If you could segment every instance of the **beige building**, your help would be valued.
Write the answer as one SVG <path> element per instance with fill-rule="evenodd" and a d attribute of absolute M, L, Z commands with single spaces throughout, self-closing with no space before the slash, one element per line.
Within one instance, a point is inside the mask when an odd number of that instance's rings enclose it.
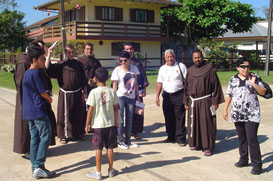
<path fill-rule="evenodd" d="M 168 41 L 168 28 L 160 26 L 160 8 L 177 4 L 177 2 L 169 0 L 64 0 L 65 17 L 66 27 L 66 35 L 68 42 L 71 40 L 79 40 L 85 42 L 92 42 L 95 46 L 95 55 L 98 59 L 111 58 L 116 58 L 121 48 L 123 42 L 129 41 L 134 43 L 135 50 L 141 53 L 142 55 L 147 54 L 148 62 L 148 66 L 160 66 L 161 48 L 161 41 Z M 45 27 L 43 30 L 43 41 L 48 42 L 61 41 L 62 37 L 61 28 L 61 6 L 59 0 L 53 0 L 33 8 L 40 10 L 54 10 L 59 11 L 59 23 L 53 26 Z M 112 64 L 114 65 L 113 61 L 106 61 L 101 63 L 108 67 Z"/>

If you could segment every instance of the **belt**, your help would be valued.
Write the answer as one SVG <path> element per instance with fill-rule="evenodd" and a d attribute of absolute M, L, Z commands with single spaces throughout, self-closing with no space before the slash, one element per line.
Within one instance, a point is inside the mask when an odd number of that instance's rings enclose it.
<path fill-rule="evenodd" d="M 171 95 L 169 96 L 174 96 L 184 91 L 184 89 L 181 89 L 173 93 L 169 93 L 165 91 L 163 92 L 166 94 Z"/>
<path fill-rule="evenodd" d="M 68 114 L 67 107 L 67 99 L 66 95 L 69 94 L 75 93 L 81 90 L 81 88 L 78 89 L 74 91 L 67 91 L 61 88 L 60 89 L 63 93 L 64 91 L 64 101 L 65 111 L 64 109 L 65 122 L 64 120 L 65 125 L 64 127 L 65 137 L 68 138 L 68 130 L 67 130 L 69 118 L 67 112 Z"/>
<path fill-rule="evenodd" d="M 191 105 L 191 116 L 190 114 L 191 120 L 191 124 L 190 125 L 191 129 L 191 133 L 190 137 L 192 138 L 193 126 L 193 114 L 194 102 L 200 100 L 207 98 L 211 96 L 211 94 L 208 95 L 196 98 L 192 98 L 190 95 L 191 102 L 192 100 Z"/>

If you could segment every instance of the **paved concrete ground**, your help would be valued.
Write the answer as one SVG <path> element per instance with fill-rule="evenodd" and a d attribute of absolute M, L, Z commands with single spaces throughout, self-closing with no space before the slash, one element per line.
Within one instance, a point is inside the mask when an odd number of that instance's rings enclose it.
<path fill-rule="evenodd" d="M 148 95 L 145 99 L 146 108 L 145 111 L 145 128 L 140 141 L 132 140 L 140 145 L 141 147 L 127 150 L 115 149 L 115 158 L 114 167 L 120 172 L 117 176 L 110 179 L 107 176 L 107 158 L 104 151 L 102 170 L 103 179 L 108 180 L 162 180 L 166 181 L 179 180 L 250 180 L 273 180 L 273 99 L 267 100 L 260 98 L 262 114 L 262 120 L 259 130 L 259 138 L 262 154 L 264 173 L 258 176 L 254 176 L 250 174 L 251 166 L 244 168 L 236 168 L 232 165 L 239 159 L 236 132 L 232 123 L 224 121 L 222 118 L 223 105 L 221 105 L 217 113 L 218 119 L 218 127 L 216 148 L 213 156 L 209 157 L 205 157 L 201 151 L 190 151 L 188 146 L 181 148 L 177 144 L 161 143 L 166 137 L 164 124 L 164 120 L 161 108 L 155 106 L 155 95 Z M 21 156 L 12 152 L 13 142 L 13 129 L 15 105 L 15 91 L 0 88 L 0 171 L 0 180 L 32 180 L 30 167 L 31 167 L 30 161 L 21 158 Z M 58 177 L 50 180 L 91 180 L 85 176 L 85 173 L 91 170 L 95 170 L 95 152 L 91 147 L 91 135 L 85 137 L 83 141 L 75 142 L 70 142 L 66 145 L 60 145 L 57 139 L 57 145 L 49 148 L 48 157 L 46 164 L 46 168 L 57 171 Z M 57 97 L 55 94 L 53 107 L 56 112 Z"/>

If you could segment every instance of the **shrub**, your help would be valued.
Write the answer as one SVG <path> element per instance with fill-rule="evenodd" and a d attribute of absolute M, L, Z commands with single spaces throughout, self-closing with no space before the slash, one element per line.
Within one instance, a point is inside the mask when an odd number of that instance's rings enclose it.
<path fill-rule="evenodd" d="M 15 65 L 13 64 L 8 64 L 6 65 L 2 65 L 0 68 L 2 70 L 6 72 L 14 73 L 15 71 Z"/>

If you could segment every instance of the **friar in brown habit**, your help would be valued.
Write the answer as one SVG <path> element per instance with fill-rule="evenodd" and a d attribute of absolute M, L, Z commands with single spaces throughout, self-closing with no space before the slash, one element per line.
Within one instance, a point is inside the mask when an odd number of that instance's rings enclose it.
<path fill-rule="evenodd" d="M 20 154 L 24 154 L 23 157 L 25 158 L 29 158 L 30 144 L 30 134 L 29 130 L 28 123 L 27 121 L 22 119 L 22 83 L 25 71 L 30 67 L 30 61 L 29 61 L 26 53 L 23 53 L 18 55 L 18 63 L 16 64 L 16 68 L 14 74 L 14 80 L 17 92 L 16 95 L 15 119 L 14 122 L 14 140 L 13 151 Z M 53 111 L 50 104 L 48 104 L 48 112 L 51 124 L 51 131 L 52 129 L 51 140 L 50 145 L 54 145 L 56 144 L 55 140 L 56 132 L 56 119 Z M 50 80 L 47 76 L 43 69 L 42 72 L 43 77 L 43 81 L 45 85 L 47 91 L 51 93 L 52 87 L 51 81 Z M 38 44 L 42 47 L 40 48 L 44 48 L 45 43 L 39 44 L 42 42 L 38 42 Z"/>
<path fill-rule="evenodd" d="M 86 78 L 87 82 L 87 92 L 86 97 L 88 97 L 89 93 L 92 89 L 96 87 L 96 83 L 92 81 L 95 76 L 95 72 L 98 68 L 102 66 L 98 59 L 95 58 L 93 54 L 94 49 L 94 45 L 90 43 L 86 43 L 84 46 L 84 55 L 78 59 L 83 65 Z"/>
<path fill-rule="evenodd" d="M 205 156 L 211 156 L 214 149 L 216 137 L 216 111 L 220 103 L 224 103 L 224 98 L 220 82 L 216 73 L 213 67 L 209 64 L 203 61 L 203 56 L 200 50 L 193 52 L 193 59 L 194 65 L 188 69 L 188 72 L 185 81 L 185 88 L 184 101 L 185 107 L 188 111 L 188 135 L 189 145 L 191 150 L 198 150 L 200 149 L 204 151 Z"/>
<path fill-rule="evenodd" d="M 55 136 L 57 135 L 56 126 L 56 118 L 54 112 L 53 112 L 51 104 L 47 103 L 47 109 L 50 122 L 51 126 L 51 138 L 50 145 L 55 145 L 56 143 Z M 53 97 L 52 90 L 52 85 L 50 77 L 47 74 L 46 69 L 42 68 L 44 69 L 40 69 L 43 82 L 46 90 L 49 95 L 49 96 Z M 37 42 L 41 48 L 46 50 L 45 44 L 42 40 L 38 40 Z"/>
<path fill-rule="evenodd" d="M 16 94 L 16 105 L 15 110 L 14 131 L 14 138 L 13 151 L 20 154 L 24 154 L 29 157 L 30 145 L 30 135 L 29 131 L 28 122 L 22 119 L 22 89 L 23 91 L 22 84 L 23 79 L 25 71 L 30 67 L 30 63 L 26 54 L 24 53 L 23 53 L 18 56 L 18 62 L 16 65 L 16 67 L 14 75 L 14 80 L 16 88 L 17 93 Z"/>
<path fill-rule="evenodd" d="M 74 59 L 75 53 L 75 48 L 71 45 L 66 45 L 65 50 L 66 60 L 60 64 L 51 64 L 50 55 L 47 59 L 45 65 L 46 66 L 48 75 L 53 78 L 57 78 L 60 89 L 58 97 L 57 120 L 57 136 L 59 137 L 62 144 L 66 144 L 70 139 L 80 139 L 84 134 L 85 120 L 82 114 L 84 108 L 85 110 L 83 94 L 86 89 L 86 81 L 83 67 L 82 63 Z M 49 49 L 49 53 L 52 53 L 52 49 Z"/>

